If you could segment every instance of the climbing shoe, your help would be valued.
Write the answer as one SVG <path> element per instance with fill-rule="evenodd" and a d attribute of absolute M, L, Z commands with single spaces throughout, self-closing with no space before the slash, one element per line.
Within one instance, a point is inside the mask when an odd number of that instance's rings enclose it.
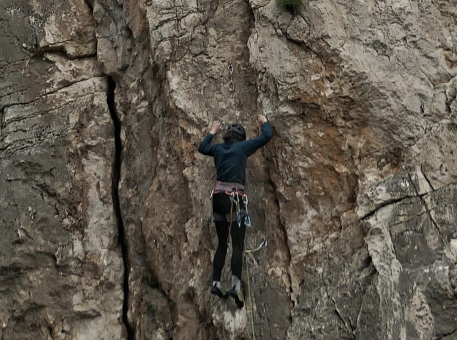
<path fill-rule="evenodd" d="M 227 292 L 226 292 L 221 288 L 219 288 L 215 285 L 213 285 L 211 289 L 211 294 L 217 295 L 218 297 L 222 298 L 226 298 L 228 297 Z"/>
<path fill-rule="evenodd" d="M 234 298 L 236 304 L 238 308 L 243 308 L 244 306 L 244 302 L 243 297 L 241 292 L 237 292 L 235 289 L 235 287 L 234 287 L 227 292 L 228 294 L 229 295 Z"/>

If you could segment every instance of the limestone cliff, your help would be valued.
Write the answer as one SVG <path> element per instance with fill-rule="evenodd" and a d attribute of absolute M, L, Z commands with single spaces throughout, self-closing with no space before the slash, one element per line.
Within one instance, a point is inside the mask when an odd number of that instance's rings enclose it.
<path fill-rule="evenodd" d="M 118 340 L 313 339 L 401 340 L 457 339 L 457 232 L 456 228 L 457 170 L 457 0 L 304 0 L 296 12 L 279 6 L 275 0 L 13 0 L 0 3 L 1 41 L 0 66 L 0 340 Z M 250 158 L 246 175 L 253 226 L 246 235 L 247 248 L 255 248 L 264 238 L 269 244 L 255 253 L 246 254 L 244 284 L 247 306 L 239 311 L 232 301 L 222 301 L 209 294 L 216 237 L 210 219 L 209 194 L 215 182 L 212 160 L 197 153 L 197 146 L 215 118 L 244 124 L 249 138 L 259 133 L 255 116 L 266 113 L 274 129 L 273 141 Z M 227 265 L 223 275 L 227 284 L 230 276 Z"/>

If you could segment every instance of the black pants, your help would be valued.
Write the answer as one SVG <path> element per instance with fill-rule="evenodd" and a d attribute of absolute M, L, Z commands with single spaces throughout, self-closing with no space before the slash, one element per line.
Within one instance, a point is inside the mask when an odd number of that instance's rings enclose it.
<path fill-rule="evenodd" d="M 244 217 L 240 227 L 237 222 L 236 216 L 230 217 L 231 209 L 235 214 L 236 212 L 235 202 L 231 208 L 232 203 L 230 197 L 224 193 L 219 193 L 213 195 L 213 212 L 218 215 L 227 216 L 224 219 L 215 221 L 217 235 L 218 237 L 218 245 L 213 262 L 213 281 L 220 281 L 222 272 L 225 262 L 225 258 L 227 253 L 230 219 L 232 219 L 230 230 L 230 233 L 233 251 L 231 261 L 231 267 L 232 275 L 235 275 L 241 279 L 242 267 L 242 258 L 244 247 L 245 232 L 246 228 L 244 224 Z M 244 210 L 244 206 L 242 202 L 240 202 L 240 209 Z"/>

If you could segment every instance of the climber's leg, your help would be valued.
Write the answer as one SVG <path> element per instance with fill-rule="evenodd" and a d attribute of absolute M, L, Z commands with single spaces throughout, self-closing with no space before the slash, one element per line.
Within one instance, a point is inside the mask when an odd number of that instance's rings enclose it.
<path fill-rule="evenodd" d="M 245 234 L 246 228 L 243 221 L 239 227 L 236 222 L 232 222 L 231 234 L 233 251 L 231 260 L 232 280 L 232 289 L 228 292 L 235 300 L 235 302 L 239 308 L 243 308 L 244 304 L 241 288 L 242 259 L 243 256 Z"/>
<path fill-rule="evenodd" d="M 228 226 L 228 222 L 224 220 L 222 221 L 215 221 L 216 226 L 216 230 L 218 238 L 218 246 L 215 253 L 213 261 L 213 281 L 221 281 L 221 276 L 222 270 L 224 266 L 227 252 Z"/>
<path fill-rule="evenodd" d="M 219 296 L 220 297 L 227 297 L 226 293 L 221 284 L 221 277 L 227 252 L 229 232 L 229 223 L 225 218 L 227 209 L 230 209 L 230 200 L 228 196 L 224 194 L 215 194 L 213 197 L 213 213 L 215 221 L 216 232 L 218 237 L 218 245 L 213 260 L 213 282 L 211 290 L 211 293 Z"/>
<path fill-rule="evenodd" d="M 232 222 L 231 234 L 233 254 L 231 260 L 231 266 L 232 274 L 236 276 L 241 280 L 242 268 L 242 259 L 244 247 L 245 235 L 246 228 L 243 221 L 239 227 L 235 220 L 235 222 Z"/>
<path fill-rule="evenodd" d="M 216 229 L 218 237 L 218 246 L 215 253 L 213 261 L 213 282 L 211 290 L 211 293 L 216 295 L 220 297 L 227 297 L 225 290 L 223 289 L 220 281 L 222 272 L 225 262 L 227 251 L 228 225 L 227 221 L 223 220 L 221 221 L 215 221 Z"/>

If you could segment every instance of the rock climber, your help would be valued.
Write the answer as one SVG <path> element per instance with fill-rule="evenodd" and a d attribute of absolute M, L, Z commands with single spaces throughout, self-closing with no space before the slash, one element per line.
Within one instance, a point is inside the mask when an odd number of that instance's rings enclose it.
<path fill-rule="evenodd" d="M 229 124 L 223 136 L 224 144 L 211 143 L 213 137 L 222 129 L 222 123 L 219 119 L 213 122 L 209 134 L 203 139 L 198 148 L 201 154 L 214 157 L 214 161 L 217 174 L 217 181 L 212 196 L 212 213 L 218 239 L 218 246 L 213 259 L 213 281 L 211 289 L 211 293 L 223 298 L 229 296 L 233 297 L 237 306 L 243 309 L 244 301 L 241 286 L 242 260 L 246 225 L 251 223 L 246 213 L 247 207 L 247 197 L 245 191 L 245 173 L 247 158 L 253 154 L 260 148 L 268 143 L 272 137 L 272 128 L 264 115 L 259 115 L 258 120 L 262 128 L 262 134 L 247 141 L 245 129 L 239 124 Z M 231 269 L 232 273 L 232 288 L 227 292 L 223 289 L 220 281 L 230 238 L 232 243 Z"/>

